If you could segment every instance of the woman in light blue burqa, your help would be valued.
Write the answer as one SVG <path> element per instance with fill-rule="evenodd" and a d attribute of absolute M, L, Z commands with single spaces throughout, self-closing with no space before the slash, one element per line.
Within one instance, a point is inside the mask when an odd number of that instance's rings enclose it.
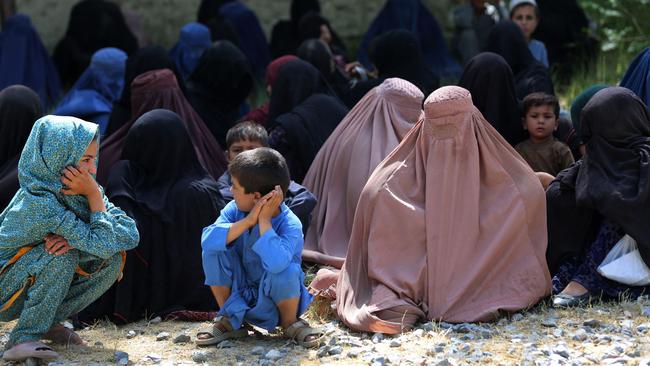
<path fill-rule="evenodd" d="M 77 334 L 60 324 L 67 317 L 82 310 L 107 290 L 119 277 L 123 260 L 122 252 L 137 246 L 139 238 L 135 222 L 108 201 L 94 178 L 98 147 L 98 126 L 73 117 L 55 116 L 49 115 L 36 121 L 21 155 L 18 165 L 20 188 L 8 206 L 0 215 L 0 321 L 18 320 L 10 335 L 3 357 L 5 361 L 21 361 L 30 357 L 42 359 L 55 358 L 59 355 L 39 340 L 46 339 L 56 343 L 84 344 Z"/>

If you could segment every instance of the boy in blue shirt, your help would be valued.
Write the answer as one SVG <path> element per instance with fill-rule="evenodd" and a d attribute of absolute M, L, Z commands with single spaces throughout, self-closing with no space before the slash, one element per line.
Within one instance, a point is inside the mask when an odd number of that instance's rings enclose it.
<path fill-rule="evenodd" d="M 540 13 L 535 0 L 512 0 L 510 4 L 510 19 L 520 27 L 529 46 L 529 49 L 537 61 L 543 63 L 548 69 L 549 65 L 547 51 L 545 45 L 541 41 L 533 39 L 532 36 L 539 23 L 540 17 Z"/>
<path fill-rule="evenodd" d="M 273 149 L 262 147 L 240 153 L 230 162 L 229 171 L 232 177 L 232 191 L 234 198 L 223 210 L 215 223 L 205 228 L 202 235 L 203 265 L 206 279 L 220 308 L 219 314 L 212 328 L 198 333 L 196 342 L 199 346 L 216 344 L 226 339 L 244 337 L 249 333 L 240 327 L 247 322 L 271 331 L 280 324 L 286 337 L 291 338 L 306 347 L 317 346 L 321 332 L 312 328 L 298 316 L 305 312 L 313 299 L 303 284 L 304 276 L 301 267 L 301 253 L 303 246 L 302 226 L 299 220 L 282 201 L 290 180 L 289 170 L 283 157 Z"/>

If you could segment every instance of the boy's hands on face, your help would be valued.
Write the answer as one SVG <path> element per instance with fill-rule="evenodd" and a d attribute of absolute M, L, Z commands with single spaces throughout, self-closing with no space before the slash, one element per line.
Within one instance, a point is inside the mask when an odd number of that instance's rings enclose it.
<path fill-rule="evenodd" d="M 284 198 L 282 190 L 280 186 L 275 186 L 275 189 L 269 193 L 270 196 L 265 204 L 261 209 L 259 213 L 259 221 L 265 220 L 270 221 L 273 216 L 283 201 Z"/>
<path fill-rule="evenodd" d="M 271 197 L 274 190 L 259 199 L 249 213 L 246 218 L 249 228 L 250 228 L 258 224 L 259 215 L 262 209 Z"/>
<path fill-rule="evenodd" d="M 50 233 L 44 238 L 45 244 L 44 246 L 47 252 L 53 255 L 58 256 L 65 254 L 70 251 L 74 249 L 68 242 L 64 237 L 54 234 Z"/>
<path fill-rule="evenodd" d="M 95 180 L 87 169 L 79 168 L 73 166 L 69 166 L 64 169 L 62 173 L 61 180 L 65 187 L 61 189 L 61 192 L 66 195 L 82 195 L 87 197 L 99 193 L 99 188 Z"/>

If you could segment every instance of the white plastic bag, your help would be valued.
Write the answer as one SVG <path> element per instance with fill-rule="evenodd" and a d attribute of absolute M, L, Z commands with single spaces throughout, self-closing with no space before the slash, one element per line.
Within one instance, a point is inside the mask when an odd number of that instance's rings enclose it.
<path fill-rule="evenodd" d="M 650 270 L 641 257 L 636 241 L 628 235 L 625 235 L 610 251 L 598 268 L 598 273 L 607 278 L 620 283 L 632 286 L 644 286 L 650 284 Z"/>

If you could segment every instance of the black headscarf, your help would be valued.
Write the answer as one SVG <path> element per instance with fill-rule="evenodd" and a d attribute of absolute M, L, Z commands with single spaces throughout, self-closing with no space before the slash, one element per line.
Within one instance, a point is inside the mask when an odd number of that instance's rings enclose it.
<path fill-rule="evenodd" d="M 562 172 L 547 190 L 549 226 L 549 244 L 547 255 L 550 269 L 556 268 L 568 255 L 582 252 L 589 243 L 575 239 L 593 236 L 593 218 L 602 216 L 621 226 L 625 232 L 637 241 L 641 255 L 646 264 L 650 264 L 650 226 L 647 221 L 650 216 L 650 110 L 634 93 L 624 88 L 616 87 L 605 89 L 597 93 L 586 105 L 581 116 L 582 135 L 587 147 L 587 153 L 583 160 Z M 574 233 L 561 238 L 570 231 Z M 577 218 L 579 226 L 574 225 Z M 574 216 L 579 212 L 583 216 Z"/>
<path fill-rule="evenodd" d="M 271 58 L 275 59 L 284 55 L 294 54 L 301 42 L 299 31 L 299 22 L 304 15 L 311 12 L 320 13 L 321 9 L 320 4 L 318 0 L 292 0 L 290 8 L 290 20 L 282 20 L 277 22 L 273 27 L 270 40 L 270 48 Z"/>
<path fill-rule="evenodd" d="M 332 54 L 328 46 L 319 39 L 315 38 L 304 41 L 297 50 L 297 57 L 308 62 L 317 68 L 321 73 L 340 99 L 344 100 L 349 92 L 349 82 L 342 71 L 337 67 Z"/>
<path fill-rule="evenodd" d="M 253 87 L 253 77 L 246 56 L 234 45 L 228 41 L 220 41 L 203 53 L 196 68 L 188 80 L 188 88 L 189 100 L 194 108 L 211 131 L 221 146 L 226 146 L 226 133 L 236 122 L 239 116 L 239 110 L 241 105 L 246 99 Z"/>
<path fill-rule="evenodd" d="M 536 60 L 530 51 L 522 32 L 518 25 L 510 21 L 504 21 L 497 24 L 492 30 L 488 38 L 488 44 L 485 51 L 496 53 L 503 57 L 510 66 L 514 75 L 517 95 L 519 99 L 523 99 L 529 94 L 535 92 L 544 92 L 550 94 L 554 94 L 553 84 L 547 68 L 542 64 Z"/>
<path fill-rule="evenodd" d="M 131 119 L 131 84 L 136 77 L 146 72 L 161 69 L 169 69 L 173 71 L 179 84 L 180 89 L 185 91 L 183 80 L 173 60 L 169 55 L 169 52 L 161 46 L 148 46 L 140 49 L 127 59 L 126 65 L 124 86 L 121 97 L 113 106 L 107 129 L 105 136 L 110 135 Z"/>
<path fill-rule="evenodd" d="M 17 167 L 20 156 L 34 123 L 42 114 L 41 100 L 35 92 L 27 87 L 20 85 L 14 85 L 3 89 L 0 93 L 0 213 L 5 209 L 19 188 Z"/>
<path fill-rule="evenodd" d="M 140 245 L 127 253 L 127 260 L 123 279 L 97 301 L 81 314 L 81 319 L 87 321 L 108 316 L 115 321 L 122 323 L 138 320 L 145 316 L 164 315 L 172 311 L 181 310 L 207 311 L 215 309 L 216 305 L 208 287 L 204 286 L 204 277 L 200 241 L 202 228 L 214 222 L 224 205 L 216 183 L 200 165 L 188 134 L 179 116 L 168 110 L 156 109 L 142 115 L 129 130 L 120 161 L 113 166 L 107 185 L 107 196 L 136 221 L 140 237 Z"/>
<path fill-rule="evenodd" d="M 378 78 L 358 83 L 352 88 L 350 99 L 345 103 L 349 106 L 355 105 L 367 92 L 388 78 L 397 77 L 408 81 L 420 88 L 424 95 L 428 95 L 438 87 L 439 82 L 437 78 L 425 65 L 417 38 L 410 31 L 402 29 L 389 31 L 374 39 L 370 46 L 370 59 L 378 72 Z"/>
<path fill-rule="evenodd" d="M 271 129 L 274 119 L 283 114 L 287 113 L 304 101 L 310 96 L 317 93 L 334 94 L 322 75 L 314 66 L 302 60 L 293 60 L 282 65 L 273 86 L 269 106 L 269 115 L 268 119 Z"/>
<path fill-rule="evenodd" d="M 473 57 L 467 64 L 459 81 L 458 85 L 470 91 L 474 105 L 479 109 L 483 115 L 502 136 L 513 146 L 527 137 L 522 127 L 522 123 L 513 74 L 508 64 L 501 56 L 489 52 L 485 52 Z"/>
<path fill-rule="evenodd" d="M 320 38 L 321 32 L 321 26 L 324 25 L 329 29 L 331 37 L 331 45 L 329 45 L 333 52 L 337 54 L 345 57 L 346 52 L 346 48 L 342 41 L 334 31 L 329 21 L 319 13 L 315 12 L 310 12 L 301 17 L 298 25 L 298 29 L 301 41 L 303 41 L 314 38 Z"/>
<path fill-rule="evenodd" d="M 71 11 L 67 30 L 65 36 L 57 45 L 54 51 L 53 58 L 64 86 L 70 86 L 75 82 L 90 63 L 91 58 L 95 51 L 107 47 L 114 47 L 122 50 L 128 54 L 130 54 L 138 49 L 138 44 L 137 40 L 128 27 L 119 6 L 113 2 L 102 0 L 83 0 L 76 4 Z"/>

